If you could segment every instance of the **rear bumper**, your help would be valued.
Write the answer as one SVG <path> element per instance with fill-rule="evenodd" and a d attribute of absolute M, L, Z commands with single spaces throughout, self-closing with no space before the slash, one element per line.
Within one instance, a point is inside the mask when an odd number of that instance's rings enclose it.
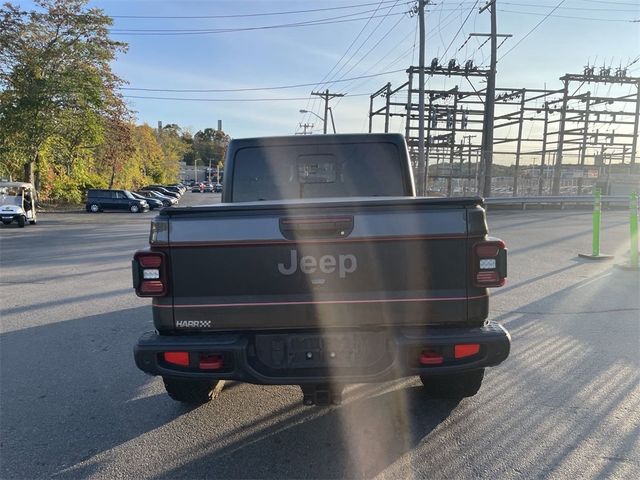
<path fill-rule="evenodd" d="M 508 357 L 510 349 L 510 334 L 501 326 L 493 321 L 482 327 L 472 328 L 434 328 L 428 329 L 400 328 L 393 331 L 349 332 L 321 335 L 317 332 L 266 333 L 262 332 L 167 336 L 151 332 L 144 334 L 135 346 L 134 355 L 137 367 L 149 374 L 178 378 L 209 379 L 227 379 L 259 384 L 359 383 L 388 381 L 392 379 L 417 375 L 438 375 L 460 372 L 498 365 Z M 189 352 L 189 366 L 182 366 L 167 363 L 162 355 L 166 352 Z M 418 359 L 425 349 L 442 352 L 443 362 L 438 365 L 422 365 Z M 461 344 L 480 344 L 480 350 L 477 354 L 463 358 L 454 358 L 454 346 Z M 199 367 L 201 358 L 213 355 L 223 358 L 222 366 L 214 370 Z M 313 358 L 307 358 L 310 352 Z"/>

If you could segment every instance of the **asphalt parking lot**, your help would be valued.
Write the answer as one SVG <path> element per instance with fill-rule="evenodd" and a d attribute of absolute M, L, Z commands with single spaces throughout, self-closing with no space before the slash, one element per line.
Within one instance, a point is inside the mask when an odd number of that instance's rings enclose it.
<path fill-rule="evenodd" d="M 141 333 L 152 328 L 149 300 L 137 298 L 131 288 L 130 262 L 133 251 L 146 245 L 149 220 L 154 214 L 102 213 L 43 214 L 37 226 L 0 228 L 0 477 L 5 478 L 443 478 L 640 478 L 640 285 L 638 273 L 615 269 L 612 264 L 623 262 L 628 251 L 628 212 L 604 211 L 601 250 L 617 255 L 613 262 L 588 262 L 576 254 L 590 251 L 591 215 L 589 211 L 496 211 L 488 213 L 491 230 L 509 245 L 509 282 L 492 293 L 491 317 L 507 326 L 513 337 L 512 354 L 503 365 L 489 370 L 479 395 L 458 403 L 424 399 L 417 378 L 376 385 L 350 385 L 341 406 L 327 408 L 303 407 L 298 387 L 259 386 L 228 382 L 216 400 L 194 410 L 169 400 L 159 379 L 146 376 L 133 364 L 132 346 Z M 186 194 L 182 202 L 195 204 L 219 202 L 219 194 Z M 217 272 L 193 272 L 204 280 Z"/>

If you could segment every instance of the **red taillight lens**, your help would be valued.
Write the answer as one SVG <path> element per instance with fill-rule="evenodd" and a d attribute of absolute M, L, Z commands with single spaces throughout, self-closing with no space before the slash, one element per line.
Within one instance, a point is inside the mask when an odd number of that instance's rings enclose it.
<path fill-rule="evenodd" d="M 146 280 L 140 283 L 140 293 L 147 294 L 161 294 L 164 290 L 164 285 L 161 281 L 151 280 Z"/>
<path fill-rule="evenodd" d="M 473 246 L 473 259 L 472 276 L 474 285 L 478 287 L 496 287 L 504 285 L 507 274 L 507 250 L 504 242 L 498 239 L 488 239 Z"/>
<path fill-rule="evenodd" d="M 421 354 L 419 358 L 419 363 L 422 365 L 439 365 L 444 362 L 444 358 L 442 354 L 438 352 L 428 350 L 424 350 Z"/>
<path fill-rule="evenodd" d="M 456 359 L 464 358 L 478 354 L 480 350 L 480 344 L 457 344 L 454 348 L 454 355 Z"/>
<path fill-rule="evenodd" d="M 187 367 L 189 366 L 189 352 L 164 352 L 163 356 L 165 361 L 172 364 Z"/>
<path fill-rule="evenodd" d="M 141 251 L 135 253 L 132 266 L 133 270 L 133 284 L 137 295 L 142 297 L 163 296 L 167 294 L 166 265 L 165 256 L 163 252 Z"/>
<path fill-rule="evenodd" d="M 216 354 L 210 354 L 208 355 L 201 355 L 199 362 L 199 368 L 207 370 L 214 370 L 221 369 L 224 364 L 224 359 L 222 355 Z"/>
<path fill-rule="evenodd" d="M 144 255 L 140 255 L 138 258 L 141 267 L 146 268 L 159 268 L 162 264 L 162 256 L 158 254 L 146 254 Z"/>

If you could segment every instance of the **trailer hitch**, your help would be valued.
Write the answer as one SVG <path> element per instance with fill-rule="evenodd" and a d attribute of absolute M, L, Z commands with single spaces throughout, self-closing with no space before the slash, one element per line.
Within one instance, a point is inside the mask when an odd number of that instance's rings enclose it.
<path fill-rule="evenodd" d="M 343 385 L 327 384 L 305 384 L 300 386 L 303 394 L 303 404 L 307 406 L 320 406 L 339 405 L 342 401 Z"/>

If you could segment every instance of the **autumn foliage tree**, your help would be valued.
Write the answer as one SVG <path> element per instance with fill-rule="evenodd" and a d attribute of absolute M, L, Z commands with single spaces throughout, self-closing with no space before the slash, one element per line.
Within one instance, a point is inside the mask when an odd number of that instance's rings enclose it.
<path fill-rule="evenodd" d="M 178 162 L 190 147 L 182 138 L 180 130 L 157 132 L 147 125 L 135 127 L 132 114 L 119 92 L 123 82 L 111 69 L 112 62 L 127 50 L 127 44 L 110 38 L 108 30 L 113 21 L 101 9 L 88 7 L 88 0 L 36 0 L 36 10 L 26 11 L 9 2 L 0 7 L 0 176 L 32 181 L 45 196 L 78 202 L 86 189 L 91 187 L 134 188 L 148 182 L 171 182 L 178 178 Z"/>

